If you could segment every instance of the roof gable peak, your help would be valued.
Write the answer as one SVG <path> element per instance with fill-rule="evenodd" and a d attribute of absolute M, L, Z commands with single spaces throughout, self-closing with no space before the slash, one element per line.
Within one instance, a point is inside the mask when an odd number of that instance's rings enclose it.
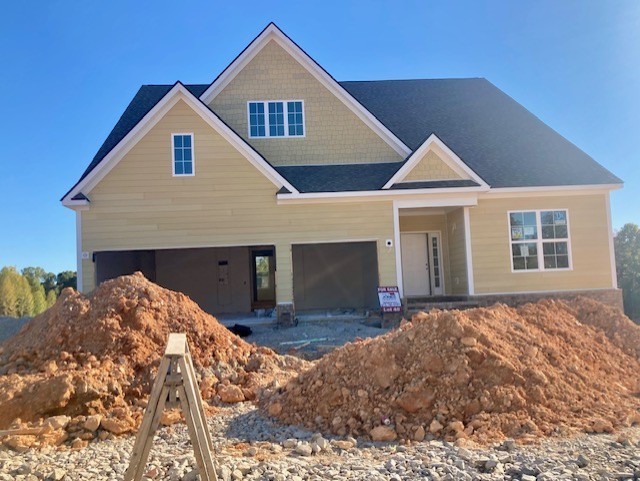
<path fill-rule="evenodd" d="M 411 149 L 390 130 L 343 87 L 321 66 L 278 27 L 275 23 L 271 22 L 261 32 L 223 71 L 209 86 L 199 98 L 208 106 L 212 101 L 261 50 L 271 41 L 275 41 L 279 46 L 293 58 L 377 134 L 392 148 L 404 158 L 411 153 Z"/>

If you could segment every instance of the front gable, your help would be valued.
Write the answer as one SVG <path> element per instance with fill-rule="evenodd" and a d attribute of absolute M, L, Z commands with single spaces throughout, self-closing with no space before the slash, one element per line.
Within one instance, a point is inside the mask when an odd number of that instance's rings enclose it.
<path fill-rule="evenodd" d="M 398 162 L 408 155 L 409 149 L 354 99 L 334 80 L 274 26 L 270 26 L 225 71 L 200 98 L 238 133 L 275 165 L 312 165 L 358 163 Z M 302 100 L 304 105 L 305 132 L 303 137 L 250 138 L 248 130 L 248 101 L 269 101 Z"/>
<path fill-rule="evenodd" d="M 398 171 L 388 180 L 382 189 L 388 189 L 403 184 L 409 185 L 413 183 L 437 181 L 471 181 L 482 188 L 489 188 L 488 184 L 467 165 L 441 140 L 435 134 L 431 134 L 409 157 Z"/>
<path fill-rule="evenodd" d="M 179 81 L 118 143 L 90 172 L 73 186 L 62 199 L 62 204 L 71 208 L 86 205 L 90 202 L 90 193 L 148 134 L 157 130 L 157 125 L 165 120 L 166 116 L 179 104 L 187 113 L 181 117 L 187 121 L 176 127 L 173 132 L 178 133 L 191 132 L 191 127 L 196 121 L 207 125 L 210 132 L 212 131 L 225 140 L 226 146 L 233 149 L 275 186 L 276 190 L 282 187 L 293 193 L 298 191 L 283 177 L 259 154 L 216 115 L 182 85 Z M 168 135 L 165 143 L 158 143 L 157 147 L 170 156 L 172 155 L 171 135 Z M 168 162 L 168 168 L 172 168 L 172 164 Z M 80 195 L 84 196 L 82 200 L 78 200 Z M 160 155 L 158 150 L 154 155 Z"/>
<path fill-rule="evenodd" d="M 127 208 L 149 213 L 161 209 L 168 218 L 193 214 L 202 208 L 216 206 L 230 208 L 241 199 L 247 189 L 260 194 L 265 198 L 274 197 L 275 185 L 260 172 L 222 135 L 214 129 L 181 98 L 158 121 L 87 194 L 91 200 L 92 210 L 111 209 L 126 203 Z M 195 176 L 175 176 L 173 170 L 172 135 L 189 132 L 193 140 L 193 168 Z M 146 222 L 141 219 L 140 226 Z M 183 210 L 190 205 L 189 211 Z"/>
<path fill-rule="evenodd" d="M 457 172 L 448 164 L 433 150 L 429 150 L 407 174 L 402 180 L 402 182 L 413 182 L 437 180 L 446 180 L 469 179 L 469 176 L 465 173 L 461 174 Z"/>

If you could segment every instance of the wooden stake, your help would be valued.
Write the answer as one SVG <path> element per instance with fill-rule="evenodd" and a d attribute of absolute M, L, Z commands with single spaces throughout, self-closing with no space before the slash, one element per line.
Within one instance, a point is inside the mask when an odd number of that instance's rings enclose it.
<path fill-rule="evenodd" d="M 206 418 L 185 333 L 171 333 L 157 374 L 134 446 L 128 469 L 124 476 L 124 481 L 140 481 L 144 473 L 155 432 L 158 428 L 165 406 L 174 407 L 180 406 L 184 415 L 202 481 L 217 481 L 214 463 L 212 458 L 213 446 L 206 424 Z"/>

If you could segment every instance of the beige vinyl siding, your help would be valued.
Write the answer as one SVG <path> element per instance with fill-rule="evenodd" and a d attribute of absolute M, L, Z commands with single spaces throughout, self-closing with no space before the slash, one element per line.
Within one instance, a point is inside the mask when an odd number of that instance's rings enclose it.
<path fill-rule="evenodd" d="M 458 174 L 438 156 L 436 152 L 429 150 L 424 156 L 405 177 L 402 182 L 437 180 L 442 180 L 461 179 L 462 177 Z"/>
<path fill-rule="evenodd" d="M 385 239 L 393 238 L 393 211 L 391 202 L 304 205 L 276 205 L 277 187 L 268 180 L 244 157 L 183 102 L 179 101 L 87 195 L 92 200 L 89 209 L 82 212 L 82 251 L 116 250 L 263 245 L 275 245 L 277 266 L 276 280 L 278 302 L 292 301 L 291 243 L 373 240 L 377 241 L 380 282 L 384 285 L 396 285 L 395 251 L 384 246 Z M 194 132 L 195 177 L 172 177 L 171 133 Z M 95 287 L 94 265 L 91 260 L 83 260 L 83 287 L 88 292 Z"/>
<path fill-rule="evenodd" d="M 587 289 L 611 288 L 611 266 L 610 262 L 606 198 L 604 194 L 590 195 L 579 195 L 549 197 L 511 198 L 479 201 L 478 206 L 470 208 L 470 220 L 475 289 L 477 294 Z M 573 269 L 569 271 L 548 270 L 542 271 L 511 272 L 511 251 L 507 211 L 540 210 L 541 209 L 568 209 L 570 241 Z"/>
<path fill-rule="evenodd" d="M 408 215 L 399 217 L 400 232 L 412 232 L 416 233 L 429 232 L 439 232 L 441 235 L 441 252 L 444 275 L 444 280 L 445 294 L 451 294 L 451 281 L 450 270 L 448 233 L 446 217 L 444 214 L 436 215 L 431 214 L 429 215 Z"/>
<path fill-rule="evenodd" d="M 449 262 L 451 281 L 452 279 L 450 293 L 456 295 L 463 295 L 468 294 L 468 285 L 466 255 L 466 243 L 464 217 L 464 212 L 463 208 L 459 208 L 447 213 L 446 217 L 447 221 L 448 241 Z"/>
<path fill-rule="evenodd" d="M 217 114 L 270 161 L 274 165 L 388 162 L 403 159 L 356 115 L 272 39 L 211 102 L 210 106 Z M 304 100 L 305 137 L 284 138 L 248 138 L 247 101 Z"/>

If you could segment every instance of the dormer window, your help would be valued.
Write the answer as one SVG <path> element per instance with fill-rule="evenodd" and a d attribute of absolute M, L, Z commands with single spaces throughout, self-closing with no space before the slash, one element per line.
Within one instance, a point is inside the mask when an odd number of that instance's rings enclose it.
<path fill-rule="evenodd" d="M 304 137 L 305 133 L 304 120 L 304 102 L 301 100 L 292 100 L 288 101 L 252 101 L 248 102 L 248 116 L 249 138 L 270 137 Z"/>
<path fill-rule="evenodd" d="M 172 138 L 173 166 L 173 176 L 190 176 L 194 175 L 193 135 L 190 133 L 173 133 Z"/>

